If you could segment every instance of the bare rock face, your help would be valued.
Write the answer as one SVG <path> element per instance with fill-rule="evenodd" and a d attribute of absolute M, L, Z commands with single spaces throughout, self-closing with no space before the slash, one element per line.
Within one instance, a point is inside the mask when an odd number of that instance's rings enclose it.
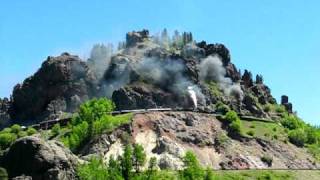
<path fill-rule="evenodd" d="M 45 141 L 36 137 L 26 137 L 17 140 L 11 147 L 8 152 L 5 153 L 1 162 L 1 166 L 6 168 L 10 177 L 14 177 L 23 175 L 30 176 L 35 180 L 43 180 L 52 179 L 56 180 L 65 179 L 75 179 L 75 166 L 77 165 L 78 161 L 77 157 L 71 153 L 71 151 L 65 148 L 61 143 L 54 141 Z"/>
<path fill-rule="evenodd" d="M 147 30 L 143 30 L 141 31 L 135 32 L 135 31 L 127 33 L 126 38 L 127 47 L 131 47 L 135 45 L 139 42 L 143 42 L 144 40 L 145 39 L 149 37 L 149 31 Z"/>
<path fill-rule="evenodd" d="M 269 103 L 271 104 L 275 104 L 276 102 L 275 98 L 273 98 L 272 94 L 271 96 L 271 92 L 269 88 L 269 87 L 263 84 L 255 84 L 251 89 L 251 90 L 254 94 L 257 98 L 258 96 L 259 103 L 264 105 L 265 104 Z"/>
<path fill-rule="evenodd" d="M 87 67 L 86 63 L 80 60 L 79 57 L 70 55 L 65 53 L 57 57 L 50 57 L 44 62 L 39 70 L 32 76 L 28 78 L 22 83 L 15 86 L 12 96 L 12 104 L 10 112 L 13 119 L 18 120 L 36 120 L 45 118 L 50 116 L 50 115 L 59 113 L 60 111 L 65 112 L 71 112 L 83 101 L 91 97 L 95 90 L 94 85 L 96 81 L 94 76 Z M 80 101 L 73 101 L 77 99 Z"/>
<path fill-rule="evenodd" d="M 115 103 L 118 109 L 141 109 L 148 108 L 169 107 L 188 107 L 192 106 L 192 102 L 189 96 L 185 95 L 178 96 L 172 93 L 156 87 L 149 84 L 139 83 L 137 84 L 133 84 L 117 90 L 113 93 L 112 99 Z"/>
<path fill-rule="evenodd" d="M 263 117 L 264 116 L 264 112 L 262 108 L 258 105 L 258 102 L 256 102 L 255 97 L 250 95 L 245 95 L 243 101 L 244 106 L 246 110 L 247 110 L 252 114 L 259 117 Z"/>
<path fill-rule="evenodd" d="M 214 54 L 218 54 L 221 58 L 224 66 L 226 66 L 230 63 L 231 59 L 231 57 L 228 49 L 222 44 L 216 43 L 218 44 L 207 44 L 205 43 L 207 42 L 203 41 L 199 43 L 198 42 L 197 46 L 204 49 L 205 51 L 206 56 L 208 56 Z"/>

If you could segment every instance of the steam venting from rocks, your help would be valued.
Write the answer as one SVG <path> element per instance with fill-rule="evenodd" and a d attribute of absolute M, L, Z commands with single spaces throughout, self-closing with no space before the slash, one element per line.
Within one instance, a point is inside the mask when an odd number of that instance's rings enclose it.
<path fill-rule="evenodd" d="M 90 54 L 90 58 L 88 59 L 88 63 L 92 70 L 94 71 L 98 78 L 102 78 L 105 72 L 109 67 L 112 55 L 113 55 L 113 45 L 111 44 L 103 45 L 105 44 L 97 44 L 93 46 L 93 47 Z"/>
<path fill-rule="evenodd" d="M 224 92 L 226 94 L 231 96 L 235 96 L 237 98 L 241 100 L 243 99 L 243 93 L 241 89 L 241 87 L 239 83 L 233 83 L 231 79 L 227 77 L 226 76 L 226 70 L 220 58 L 220 57 L 216 56 L 209 56 L 203 59 L 202 60 L 199 66 L 200 73 L 199 76 L 202 81 L 214 81 L 218 83 L 220 87 Z"/>

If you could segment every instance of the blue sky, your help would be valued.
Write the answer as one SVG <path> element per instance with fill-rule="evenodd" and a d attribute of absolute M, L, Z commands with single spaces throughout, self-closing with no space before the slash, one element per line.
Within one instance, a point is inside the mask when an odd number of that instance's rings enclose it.
<path fill-rule="evenodd" d="M 93 43 L 108 42 L 116 42 L 124 39 L 126 32 L 146 28 L 155 33 L 165 28 L 171 31 L 177 29 L 181 31 L 191 31 L 197 41 L 204 40 L 212 43 L 216 42 L 223 43 L 230 49 L 233 61 L 239 68 L 251 70 L 254 74 L 258 73 L 263 74 L 265 80 L 271 89 L 274 96 L 278 99 L 283 94 L 287 94 L 294 105 L 294 108 L 303 119 L 312 124 L 320 124 L 320 85 L 318 80 L 320 76 L 320 57 L 319 53 L 320 35 L 320 1 L 314 0 L 305 1 L 301 0 L 283 0 L 277 1 L 266 0 L 252 1 L 246 0 L 242 1 L 236 0 L 221 1 L 211 0 L 204 1 L 196 0 L 167 0 L 155 1 L 129 0 L 125 1 L 117 0 L 64 1 L 60 0 L 51 1 L 37 0 L 20 1 L 16 0 L 2 0 L 0 8 L 0 60 L 1 64 L 0 77 L 0 97 L 9 96 L 15 84 L 23 81 L 26 77 L 31 75 L 40 67 L 43 60 L 50 55 L 58 55 L 65 51 L 75 53 L 82 57 L 86 57 Z"/>

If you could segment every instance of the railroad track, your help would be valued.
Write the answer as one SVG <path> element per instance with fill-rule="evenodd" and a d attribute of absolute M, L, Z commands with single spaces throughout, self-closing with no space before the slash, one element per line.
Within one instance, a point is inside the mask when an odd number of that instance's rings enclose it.
<path fill-rule="evenodd" d="M 216 117 L 221 117 L 224 115 L 215 112 L 213 111 L 209 111 L 196 109 L 186 108 L 152 108 L 150 109 L 140 109 L 128 110 L 124 110 L 114 111 L 109 114 L 114 115 L 116 115 L 132 113 L 138 114 L 139 113 L 160 112 L 177 111 L 181 111 L 194 112 L 203 113 L 212 115 Z M 72 120 L 72 116 L 67 118 L 57 119 L 40 122 L 39 124 L 35 124 L 30 126 L 38 130 L 43 129 L 41 130 L 46 130 L 52 128 L 54 125 L 59 123 L 61 126 L 65 126 Z M 239 115 L 240 118 L 246 120 L 250 121 L 254 121 L 273 122 L 271 121 L 263 118 L 259 118 L 251 116 Z"/>

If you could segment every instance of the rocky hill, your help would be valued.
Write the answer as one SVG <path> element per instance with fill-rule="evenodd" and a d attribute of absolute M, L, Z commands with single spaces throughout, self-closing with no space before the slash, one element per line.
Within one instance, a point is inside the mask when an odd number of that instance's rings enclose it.
<path fill-rule="evenodd" d="M 185 32 L 181 34 L 176 31 L 172 39 L 164 30 L 160 36 L 152 35 L 146 30 L 126 34 L 126 41 L 119 44 L 118 50 L 114 51 L 111 45 L 96 44 L 93 48 L 89 59 L 83 60 L 77 56 L 64 53 L 56 57 L 48 57 L 37 72 L 22 83 L 15 86 L 10 99 L 0 99 L 0 117 L 2 130 L 0 134 L 0 149 L 2 153 L 0 160 L 0 166 L 6 168 L 10 177 L 26 175 L 36 179 L 77 179 L 77 167 L 88 162 L 93 157 L 101 157 L 105 163 L 112 157 L 122 156 L 126 144 L 139 144 L 144 148 L 148 162 L 154 156 L 160 169 L 182 170 L 185 166 L 183 156 L 189 151 L 193 151 L 201 166 L 217 169 L 319 169 L 318 161 L 320 149 L 317 145 L 320 138 L 318 129 L 304 123 L 293 113 L 292 106 L 287 96 L 282 96 L 281 103 L 277 103 L 268 86 L 264 84 L 262 75 L 253 76 L 249 70 L 240 71 L 232 62 L 230 51 L 222 44 L 208 44 L 204 41 L 196 42 L 190 33 Z M 38 131 L 31 128 L 24 129 L 16 124 L 28 126 L 47 120 L 64 119 L 74 112 L 74 118 L 53 128 L 33 126 L 43 129 Z M 145 109 L 151 108 L 168 108 L 172 110 L 139 112 L 123 116 L 111 116 L 110 111 Z M 80 105 L 92 98 L 105 98 L 111 99 L 116 108 L 104 101 L 93 101 L 78 110 Z M 141 169 L 148 169 L 147 164 Z"/>
<path fill-rule="evenodd" d="M 23 123 L 53 119 L 66 112 L 73 112 L 83 102 L 94 97 L 110 97 L 116 104 L 118 109 L 131 109 L 165 107 L 175 107 L 206 109 L 216 111 L 218 102 L 227 105 L 239 113 L 261 117 L 272 117 L 262 107 L 268 104 L 276 104 L 276 100 L 272 97 L 270 89 L 264 84 L 262 76 L 258 75 L 254 81 L 250 72 L 245 70 L 243 75 L 231 61 L 230 51 L 223 44 L 207 44 L 204 40 L 198 43 L 193 40 L 191 33 L 176 34 L 171 40 L 166 33 L 160 37 L 156 36 L 150 36 L 147 30 L 137 32 L 131 32 L 127 34 L 125 43 L 114 53 L 110 46 L 98 45 L 94 47 L 88 60 L 82 60 L 77 56 L 65 53 L 57 57 L 48 57 L 37 72 L 22 83 L 15 86 L 10 101 L 5 101 L 6 107 L 1 109 L 2 114 L 10 114 L 12 122 Z M 1 120 L 7 120 L 1 115 Z"/>

